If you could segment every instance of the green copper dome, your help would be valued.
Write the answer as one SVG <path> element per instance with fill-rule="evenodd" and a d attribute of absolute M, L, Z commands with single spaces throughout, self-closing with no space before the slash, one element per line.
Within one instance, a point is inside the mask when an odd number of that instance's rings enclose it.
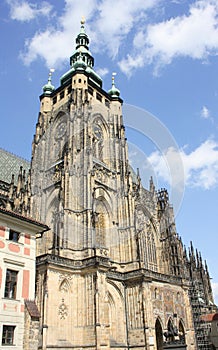
<path fill-rule="evenodd" d="M 87 64 L 85 62 L 84 57 L 83 59 L 82 54 L 80 51 L 77 61 L 74 63 L 73 68 L 76 70 L 86 70 L 87 66 Z"/>
<path fill-rule="evenodd" d="M 52 74 L 54 71 L 52 68 L 49 73 L 48 81 L 46 85 L 43 86 L 43 93 L 47 95 L 50 95 L 55 89 L 55 88 L 51 83 L 51 78 Z"/>
<path fill-rule="evenodd" d="M 120 91 L 116 88 L 114 80 L 114 75 L 112 75 L 112 86 L 110 90 L 109 89 L 108 93 L 112 98 L 116 98 L 120 96 Z"/>

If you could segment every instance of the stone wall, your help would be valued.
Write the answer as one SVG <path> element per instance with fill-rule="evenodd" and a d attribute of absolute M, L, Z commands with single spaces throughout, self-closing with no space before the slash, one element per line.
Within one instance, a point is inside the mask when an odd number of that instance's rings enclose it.
<path fill-rule="evenodd" d="M 40 325 L 39 320 L 39 315 L 35 313 L 34 315 L 32 308 L 31 310 L 28 304 L 27 306 L 28 301 L 25 302 L 24 321 L 24 329 L 23 348 L 25 350 L 36 350 L 38 349 L 39 337 L 39 329 Z M 36 306 L 34 302 L 30 302 L 32 303 Z"/>

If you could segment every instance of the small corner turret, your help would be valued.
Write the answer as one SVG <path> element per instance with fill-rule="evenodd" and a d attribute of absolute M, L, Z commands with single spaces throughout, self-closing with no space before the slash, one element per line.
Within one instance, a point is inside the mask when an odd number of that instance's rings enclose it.
<path fill-rule="evenodd" d="M 55 89 L 55 88 L 52 84 L 51 82 L 52 74 L 55 70 L 54 69 L 50 69 L 48 79 L 47 85 L 46 83 L 43 87 L 43 94 L 47 96 L 52 94 L 52 93 Z"/>
<path fill-rule="evenodd" d="M 52 97 L 55 90 L 55 86 L 53 85 L 52 84 L 52 74 L 53 74 L 55 70 L 53 68 L 49 70 L 48 81 L 43 87 L 43 92 L 40 96 L 40 104 L 41 102 L 40 112 L 45 113 L 50 112 L 52 107 Z"/>
<path fill-rule="evenodd" d="M 110 90 L 109 89 L 108 93 L 111 97 L 114 101 L 114 99 L 118 99 L 120 95 L 120 91 L 116 88 L 115 83 L 115 79 L 116 73 L 112 73 L 112 86 Z"/>

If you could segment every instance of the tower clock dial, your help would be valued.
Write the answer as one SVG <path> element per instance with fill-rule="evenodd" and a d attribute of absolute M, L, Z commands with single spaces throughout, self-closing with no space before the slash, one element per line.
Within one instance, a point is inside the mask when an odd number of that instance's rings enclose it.
<path fill-rule="evenodd" d="M 66 132 L 67 126 L 66 128 L 66 124 L 65 122 L 61 122 L 57 127 L 56 132 L 56 138 L 58 139 L 63 137 Z"/>
<path fill-rule="evenodd" d="M 102 131 L 100 127 L 101 126 L 95 125 L 93 127 L 93 132 L 95 136 L 97 139 L 101 139 L 102 137 Z"/>

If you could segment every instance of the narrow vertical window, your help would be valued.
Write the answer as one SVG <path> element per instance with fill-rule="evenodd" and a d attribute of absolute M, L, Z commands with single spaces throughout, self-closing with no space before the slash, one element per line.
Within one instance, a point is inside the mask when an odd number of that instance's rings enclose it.
<path fill-rule="evenodd" d="M 17 278 L 18 272 L 13 270 L 7 269 L 6 273 L 5 290 L 4 297 L 12 299 L 15 299 L 16 297 L 17 282 Z"/>

